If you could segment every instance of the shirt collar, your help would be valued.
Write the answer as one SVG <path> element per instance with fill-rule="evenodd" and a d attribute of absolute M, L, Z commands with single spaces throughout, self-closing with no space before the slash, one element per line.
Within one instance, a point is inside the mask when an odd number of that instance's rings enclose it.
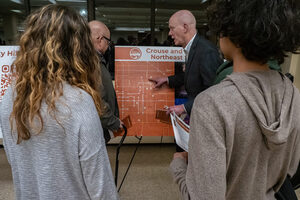
<path fill-rule="evenodd" d="M 195 37 L 197 33 L 196 33 L 189 42 L 184 49 L 184 51 L 186 54 L 187 55 L 188 55 L 192 44 Z"/>

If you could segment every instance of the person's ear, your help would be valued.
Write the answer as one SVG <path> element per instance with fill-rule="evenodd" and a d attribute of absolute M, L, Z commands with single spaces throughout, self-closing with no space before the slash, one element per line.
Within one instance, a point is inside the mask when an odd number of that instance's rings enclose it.
<path fill-rule="evenodd" d="M 187 31 L 188 33 L 189 28 L 188 24 L 184 24 L 183 26 L 185 34 Z"/>

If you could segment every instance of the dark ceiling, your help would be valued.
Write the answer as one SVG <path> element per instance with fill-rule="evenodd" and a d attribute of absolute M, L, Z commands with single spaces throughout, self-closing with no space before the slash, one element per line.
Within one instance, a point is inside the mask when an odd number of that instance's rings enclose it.
<path fill-rule="evenodd" d="M 150 28 L 151 8 L 151 0 L 95 0 L 95 9 L 96 19 L 102 21 L 108 25 L 110 29 L 119 30 L 123 28 Z M 155 27 L 161 30 L 168 28 L 168 20 L 171 15 L 178 10 L 185 9 L 191 10 L 197 19 L 197 26 L 199 27 L 207 24 L 206 14 L 206 8 L 208 5 L 208 1 L 203 3 L 198 0 L 156 0 L 155 3 Z M 3 21 L 6 16 L 13 14 L 18 15 L 19 21 L 18 27 L 22 27 L 22 22 L 25 17 L 25 12 L 23 0 L 0 0 L 0 29 L 3 28 Z M 30 0 L 31 11 L 48 4 L 55 3 L 66 5 L 72 7 L 77 10 L 83 15 L 87 16 L 87 0 Z"/>

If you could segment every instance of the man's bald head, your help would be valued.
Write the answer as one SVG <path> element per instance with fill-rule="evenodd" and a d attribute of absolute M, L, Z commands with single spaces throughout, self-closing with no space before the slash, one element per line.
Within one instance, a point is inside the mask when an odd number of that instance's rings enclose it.
<path fill-rule="evenodd" d="M 110 39 L 110 32 L 108 28 L 103 22 L 94 20 L 94 21 L 89 22 L 89 26 L 91 30 L 91 33 L 92 41 L 96 50 L 103 54 L 105 53 L 109 45 L 109 41 L 106 39 Z"/>
<path fill-rule="evenodd" d="M 171 16 L 171 18 L 173 18 L 179 22 L 181 24 L 187 24 L 191 26 L 191 27 L 196 29 L 196 20 L 194 16 L 190 11 L 186 10 L 181 10 L 179 11 L 178 11 Z"/>
<path fill-rule="evenodd" d="M 196 20 L 194 16 L 190 11 L 186 10 L 180 10 L 175 13 L 170 17 L 169 22 L 169 26 L 170 30 L 169 35 L 173 38 L 176 45 L 181 45 L 179 46 L 185 47 L 192 38 L 196 33 L 197 32 L 196 27 Z"/>

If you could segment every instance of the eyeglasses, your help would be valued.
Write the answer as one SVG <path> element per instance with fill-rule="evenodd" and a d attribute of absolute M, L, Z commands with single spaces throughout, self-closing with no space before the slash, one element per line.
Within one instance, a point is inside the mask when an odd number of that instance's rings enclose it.
<path fill-rule="evenodd" d="M 99 40 L 101 38 L 102 40 L 102 38 L 106 39 L 106 40 L 109 46 L 111 43 L 111 39 L 110 39 L 107 37 L 103 35 L 101 36 L 99 36 L 95 39 Z"/>
<path fill-rule="evenodd" d="M 106 36 L 102 36 L 103 38 L 107 40 L 108 45 L 112 44 L 111 43 L 111 39 L 107 38 Z"/>

